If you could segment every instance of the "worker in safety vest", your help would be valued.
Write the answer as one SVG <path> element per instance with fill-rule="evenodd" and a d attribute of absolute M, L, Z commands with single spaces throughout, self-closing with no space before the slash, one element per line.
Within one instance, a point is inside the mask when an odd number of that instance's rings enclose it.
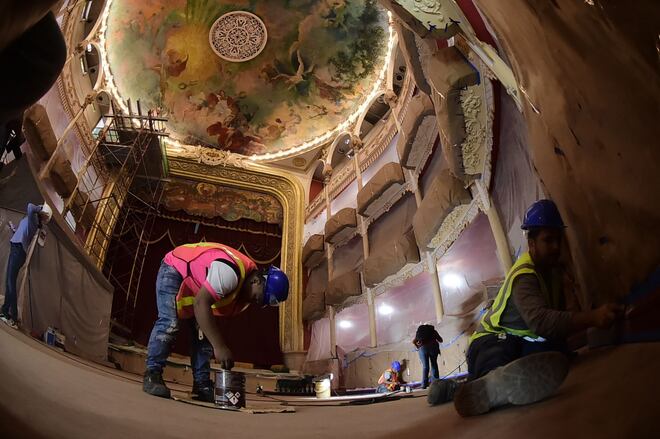
<path fill-rule="evenodd" d="M 383 372 L 378 381 L 377 393 L 383 393 L 392 392 L 399 389 L 402 382 L 401 375 L 401 363 L 398 361 L 394 361 L 391 363 L 391 367 Z"/>
<path fill-rule="evenodd" d="M 258 269 L 254 261 L 231 247 L 214 243 L 198 243 L 179 246 L 164 256 L 159 270 L 156 283 L 156 293 L 158 317 L 150 336 L 143 386 L 145 392 L 156 396 L 170 398 L 170 392 L 162 378 L 162 372 L 179 328 L 179 320 L 188 320 L 192 331 L 191 362 L 194 382 L 193 391 L 195 399 L 212 402 L 214 398 L 214 391 L 210 378 L 210 359 L 213 354 L 223 369 L 231 369 L 234 363 L 230 352 L 213 320 L 213 316 L 233 316 L 243 311 L 251 304 L 277 306 L 288 298 L 289 282 L 285 273 L 273 266 L 263 271 Z"/>
<path fill-rule="evenodd" d="M 576 312 L 566 311 L 562 286 L 562 278 L 559 268 L 560 249 L 565 227 L 556 205 L 551 200 L 541 200 L 534 203 L 527 211 L 522 226 L 526 233 L 529 251 L 521 255 L 507 274 L 491 308 L 484 314 L 476 331 L 471 337 L 467 357 L 469 380 L 456 391 L 453 402 L 459 414 L 465 416 L 482 414 L 495 407 L 507 404 L 521 405 L 531 403 L 548 397 L 560 386 L 568 372 L 568 360 L 565 339 L 572 332 L 583 330 L 593 326 L 602 328 L 609 327 L 623 311 L 622 306 L 611 303 L 605 304 L 594 310 Z"/>

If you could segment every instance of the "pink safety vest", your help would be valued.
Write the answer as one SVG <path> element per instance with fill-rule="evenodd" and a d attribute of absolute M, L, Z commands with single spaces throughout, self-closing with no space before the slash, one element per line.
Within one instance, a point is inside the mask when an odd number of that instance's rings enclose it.
<path fill-rule="evenodd" d="M 183 245 L 176 248 L 166 255 L 165 262 L 175 267 L 183 277 L 183 281 L 180 287 L 176 298 L 177 314 L 179 319 L 186 319 L 194 316 L 194 299 L 200 288 L 205 284 L 208 267 L 214 260 L 226 260 L 238 268 L 238 283 L 236 288 L 225 297 L 215 302 L 212 306 L 212 313 L 217 316 L 229 316 L 238 314 L 248 307 L 249 303 L 239 300 L 238 295 L 247 275 L 257 268 L 256 264 L 248 257 L 237 250 L 221 244 L 204 242 L 200 243 Z"/>

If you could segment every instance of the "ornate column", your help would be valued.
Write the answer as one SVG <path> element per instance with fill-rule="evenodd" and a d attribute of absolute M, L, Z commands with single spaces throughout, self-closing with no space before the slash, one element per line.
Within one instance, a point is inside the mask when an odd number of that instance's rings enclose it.
<path fill-rule="evenodd" d="M 509 271 L 513 263 L 506 234 L 503 229 L 499 215 L 485 186 L 481 180 L 477 180 L 473 183 L 476 190 L 480 208 L 486 213 L 496 244 L 499 259 L 505 273 Z"/>
<path fill-rule="evenodd" d="M 371 289 L 366 287 L 363 282 L 362 285 L 366 295 L 367 299 L 370 339 L 370 347 L 377 347 L 377 341 L 374 297 Z M 359 137 L 353 134 L 352 139 L 354 154 L 353 161 L 356 175 L 358 191 L 363 188 L 363 183 L 359 158 L 359 154 L 363 147 L 363 143 Z M 363 217 L 359 215 L 358 219 L 363 248 L 363 258 L 366 259 L 369 254 L 368 229 Z"/>
<path fill-rule="evenodd" d="M 331 358 L 337 358 L 336 345 L 336 328 L 335 311 L 332 306 L 326 306 L 330 329 L 330 342 Z M 323 170 L 324 182 L 324 193 L 326 208 L 326 219 L 328 220 L 332 217 L 331 208 L 331 202 L 329 189 L 332 172 L 332 166 L 326 165 Z M 332 244 L 328 243 L 327 248 L 328 272 L 328 280 L 331 279 L 333 271 L 333 256 L 334 248 Z"/>
<path fill-rule="evenodd" d="M 428 251 L 426 252 L 428 270 L 432 278 L 432 290 L 434 298 L 435 309 L 436 315 L 436 320 L 438 323 L 442 321 L 444 314 L 444 308 L 440 283 L 436 262 L 432 252 Z"/>

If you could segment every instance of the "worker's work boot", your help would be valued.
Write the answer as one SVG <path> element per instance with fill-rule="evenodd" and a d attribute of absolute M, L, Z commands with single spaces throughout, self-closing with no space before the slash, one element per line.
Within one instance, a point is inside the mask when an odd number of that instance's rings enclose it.
<path fill-rule="evenodd" d="M 456 389 L 458 385 L 457 381 L 452 379 L 440 379 L 432 382 L 428 391 L 427 400 L 430 406 L 443 404 L 452 400 Z"/>
<path fill-rule="evenodd" d="M 162 377 L 162 373 L 157 371 L 147 370 L 144 375 L 143 384 L 143 391 L 149 394 L 160 397 L 165 398 L 170 398 L 171 396 L 170 391 L 165 384 Z"/>
<path fill-rule="evenodd" d="M 213 403 L 215 400 L 214 390 L 213 383 L 209 381 L 205 383 L 194 383 L 192 392 L 193 396 L 192 398 L 199 401 Z"/>
<path fill-rule="evenodd" d="M 523 405 L 539 401 L 552 395 L 564 380 L 568 372 L 569 366 L 568 358 L 564 354 L 557 352 L 544 352 L 523 357 L 503 366 L 491 371 L 483 377 L 468 382 L 459 387 L 454 398 L 454 404 L 457 411 L 461 416 L 471 416 L 485 413 L 496 407 L 508 404 Z"/>

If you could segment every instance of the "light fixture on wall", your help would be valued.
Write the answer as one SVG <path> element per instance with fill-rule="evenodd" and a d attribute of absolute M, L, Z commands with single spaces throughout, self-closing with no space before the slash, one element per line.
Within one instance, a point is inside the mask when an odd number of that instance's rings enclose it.
<path fill-rule="evenodd" d="M 456 273 L 446 273 L 442 278 L 442 282 L 443 286 L 450 288 L 455 288 L 453 289 L 460 288 L 463 284 L 463 280 L 462 276 L 461 276 Z"/>
<path fill-rule="evenodd" d="M 338 323 L 339 327 L 343 329 L 349 329 L 353 327 L 353 323 L 351 321 L 345 320 L 340 320 Z"/>
<path fill-rule="evenodd" d="M 390 315 L 394 312 L 394 308 L 387 304 L 383 303 L 378 307 L 378 311 L 380 315 L 386 316 Z"/>

